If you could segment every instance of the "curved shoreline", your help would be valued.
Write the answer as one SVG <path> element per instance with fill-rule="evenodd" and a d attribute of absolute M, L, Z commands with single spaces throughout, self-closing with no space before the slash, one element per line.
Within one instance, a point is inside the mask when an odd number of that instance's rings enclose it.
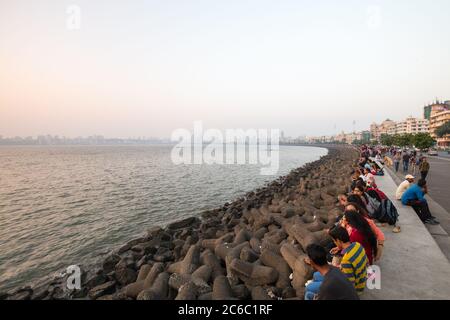
<path fill-rule="evenodd" d="M 328 154 L 315 161 L 293 170 L 288 174 L 250 192 L 230 203 L 226 203 L 221 207 L 201 213 L 200 218 L 192 217 L 170 223 L 165 228 L 157 227 L 149 229 L 146 236 L 132 240 L 115 251 L 104 260 L 102 268 L 91 275 L 84 273 L 81 290 L 68 291 L 65 286 L 67 277 L 56 279 L 37 288 L 22 288 L 11 294 L 0 297 L 14 299 L 54 299 L 77 298 L 106 299 L 138 299 L 196 298 L 205 299 L 220 296 L 225 297 L 249 298 L 268 297 L 269 291 L 273 297 L 292 298 L 301 296 L 300 278 L 306 278 L 306 274 L 301 276 L 296 271 L 296 260 L 301 253 L 303 238 L 324 237 L 318 234 L 328 222 L 333 207 L 337 190 L 325 191 L 326 182 L 331 183 L 330 174 L 334 169 L 339 174 L 339 166 L 350 166 L 353 162 L 352 149 L 340 146 L 308 145 L 328 149 Z M 343 188 L 350 172 L 336 180 L 335 184 Z M 290 285 L 286 278 L 287 270 L 294 271 L 294 279 Z M 262 273 L 258 278 L 254 273 Z M 278 270 L 281 264 L 284 270 Z"/>

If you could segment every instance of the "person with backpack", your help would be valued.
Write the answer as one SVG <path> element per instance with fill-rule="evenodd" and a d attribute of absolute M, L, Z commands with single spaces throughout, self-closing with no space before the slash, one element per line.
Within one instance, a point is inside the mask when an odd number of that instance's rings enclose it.
<path fill-rule="evenodd" d="M 366 188 L 360 184 L 359 184 L 353 189 L 353 193 L 361 198 L 365 204 L 365 207 L 369 213 L 369 216 L 373 219 L 375 219 L 382 223 L 387 223 L 394 226 L 393 233 L 400 233 L 400 227 L 396 226 L 398 219 L 398 212 L 392 202 L 382 191 L 377 188 L 370 187 Z"/>
<path fill-rule="evenodd" d="M 380 215 L 381 203 L 380 199 L 376 196 L 370 195 L 366 193 L 366 189 L 364 185 L 360 183 L 357 183 L 357 184 L 352 191 L 352 194 L 358 196 L 365 205 L 366 208 L 369 213 L 371 218 L 377 219 Z"/>
<path fill-rule="evenodd" d="M 374 197 L 381 202 L 382 200 L 387 199 L 387 197 L 385 193 L 381 191 L 378 187 L 369 183 L 366 189 L 366 194 L 367 192 L 370 196 Z"/>
<path fill-rule="evenodd" d="M 398 221 L 399 214 L 396 208 L 390 199 L 386 198 L 381 201 L 380 209 L 379 211 L 379 215 L 377 218 L 378 221 L 382 223 L 387 223 L 390 225 L 394 226 L 393 232 L 396 233 L 400 232 L 400 227 L 396 225 Z"/>
<path fill-rule="evenodd" d="M 423 223 L 428 224 L 435 225 L 440 224 L 435 217 L 431 215 L 428 205 L 427 201 L 424 196 L 427 192 L 426 180 L 420 179 L 417 184 L 413 184 L 406 190 L 402 196 L 401 200 L 403 205 L 411 206 L 414 210 Z"/>

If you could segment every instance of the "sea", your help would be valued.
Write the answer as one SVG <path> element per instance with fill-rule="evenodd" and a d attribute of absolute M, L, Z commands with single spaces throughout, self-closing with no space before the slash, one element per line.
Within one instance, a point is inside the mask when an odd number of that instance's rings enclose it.
<path fill-rule="evenodd" d="M 309 162 L 315 161 L 328 153 L 325 148 L 296 146 L 279 146 L 279 169 L 276 175 L 262 175 L 260 170 L 263 165 L 254 164 L 175 164 L 172 160 L 173 145 L 156 144 L 152 145 L 70 146 L 0 146 L 0 290 L 5 291 L 25 286 L 32 286 L 40 280 L 53 277 L 70 265 L 79 265 L 85 268 L 95 267 L 114 249 L 144 234 L 147 229 L 157 225 L 162 226 L 179 219 L 199 214 L 206 210 L 216 208 L 270 182 Z"/>

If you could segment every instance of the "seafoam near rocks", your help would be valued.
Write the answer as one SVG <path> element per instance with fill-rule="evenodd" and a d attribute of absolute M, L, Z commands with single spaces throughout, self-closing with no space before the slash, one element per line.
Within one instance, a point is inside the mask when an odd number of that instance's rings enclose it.
<path fill-rule="evenodd" d="M 162 299 L 193 300 L 230 299 L 303 299 L 305 282 L 312 277 L 312 269 L 304 263 L 306 245 L 313 243 L 326 243 L 330 240 L 324 230 L 333 225 L 340 212 L 336 207 L 337 194 L 348 192 L 352 168 L 357 158 L 357 152 L 349 147 L 329 147 L 329 153 L 319 160 L 301 167 L 261 188 L 251 192 L 231 203 L 227 203 L 220 208 L 204 212 L 200 217 L 193 217 L 171 223 L 166 228 L 154 227 L 148 230 L 146 236 L 131 241 L 112 253 L 104 262 L 101 269 L 94 274 L 83 278 L 82 289 L 69 291 L 64 288 L 65 280 L 54 281 L 42 289 L 23 288 L 1 297 L 9 299 L 55 299 L 60 298 L 157 300 Z"/>

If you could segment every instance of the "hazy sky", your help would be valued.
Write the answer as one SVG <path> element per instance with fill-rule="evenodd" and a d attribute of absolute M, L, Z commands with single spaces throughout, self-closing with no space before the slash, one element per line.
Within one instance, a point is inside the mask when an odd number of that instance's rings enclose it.
<path fill-rule="evenodd" d="M 70 136 L 102 134 L 108 137 L 167 136 L 176 128 L 192 128 L 194 120 L 202 120 L 206 128 L 281 128 L 288 136 L 330 134 L 342 130 L 351 131 L 353 119 L 357 130 L 366 129 L 372 121 L 381 121 L 387 117 L 399 121 L 409 115 L 422 116 L 422 105 L 436 98 L 450 99 L 450 0 L 335 1 L 193 0 L 126 1 L 0 0 L 0 136 L 55 134 Z M 81 10 L 79 30 L 72 11 L 66 12 L 70 5 L 77 5 Z"/>

